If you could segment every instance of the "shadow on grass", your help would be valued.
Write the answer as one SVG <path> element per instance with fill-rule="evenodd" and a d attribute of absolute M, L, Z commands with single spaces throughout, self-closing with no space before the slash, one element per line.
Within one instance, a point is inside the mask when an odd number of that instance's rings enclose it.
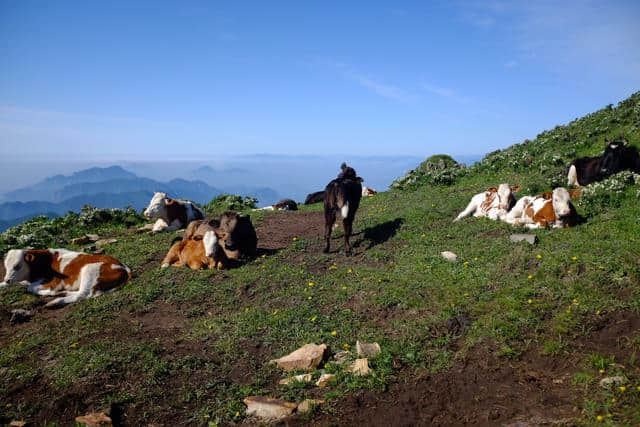
<path fill-rule="evenodd" d="M 368 245 L 366 249 L 370 249 L 375 246 L 386 242 L 395 235 L 404 222 L 404 218 L 396 218 L 396 219 L 379 224 L 375 226 L 364 229 L 361 233 L 363 236 L 363 241 L 358 242 L 357 246 L 359 246 L 367 241 L 369 241 Z"/>

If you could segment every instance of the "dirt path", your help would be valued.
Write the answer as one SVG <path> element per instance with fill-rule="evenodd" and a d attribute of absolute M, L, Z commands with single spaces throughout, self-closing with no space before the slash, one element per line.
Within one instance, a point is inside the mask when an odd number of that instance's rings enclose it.
<path fill-rule="evenodd" d="M 322 212 L 281 211 L 275 214 L 268 215 L 256 228 L 256 232 L 258 236 L 258 248 L 270 250 L 279 250 L 291 245 L 294 237 L 309 239 L 319 238 L 323 235 L 324 221 L 324 217 Z"/>

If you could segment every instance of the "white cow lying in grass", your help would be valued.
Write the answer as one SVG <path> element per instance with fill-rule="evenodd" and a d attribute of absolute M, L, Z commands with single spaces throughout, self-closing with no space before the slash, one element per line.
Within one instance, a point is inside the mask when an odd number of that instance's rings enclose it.
<path fill-rule="evenodd" d="M 45 305 L 48 307 L 69 304 L 79 300 L 97 296 L 113 290 L 127 281 L 131 276 L 131 270 L 113 257 L 101 255 L 93 255 L 60 249 L 38 250 L 13 250 L 8 252 L 4 261 L 5 271 L 4 282 L 0 283 L 0 288 L 26 281 L 28 291 L 41 296 L 59 296 Z"/>
<path fill-rule="evenodd" d="M 493 220 L 502 219 L 516 203 L 513 192 L 518 190 L 518 187 L 510 187 L 509 184 L 503 183 L 498 186 L 498 188 L 492 187 L 485 192 L 474 195 L 468 205 L 454 220 L 455 222 L 472 214 L 475 217 L 487 217 Z"/>
<path fill-rule="evenodd" d="M 521 198 L 511 210 L 502 220 L 512 225 L 521 225 L 531 229 L 552 227 L 553 228 L 562 228 L 576 225 L 580 221 L 575 208 L 572 204 L 570 194 L 567 189 L 560 187 L 550 192 L 535 196 L 525 196 Z"/>
<path fill-rule="evenodd" d="M 192 221 L 205 218 L 203 213 L 192 201 L 179 200 L 170 198 L 166 193 L 156 192 L 150 202 L 148 206 L 143 213 L 147 218 L 153 219 L 157 219 L 152 229 L 153 232 L 167 231 L 171 231 L 184 228 Z"/>

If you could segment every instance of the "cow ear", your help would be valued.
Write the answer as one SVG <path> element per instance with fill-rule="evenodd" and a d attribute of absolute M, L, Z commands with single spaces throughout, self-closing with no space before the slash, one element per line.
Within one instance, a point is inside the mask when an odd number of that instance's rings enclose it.
<path fill-rule="evenodd" d="M 33 263 L 35 260 L 35 255 L 31 253 L 26 253 L 24 257 L 24 260 L 28 263 Z"/>
<path fill-rule="evenodd" d="M 515 186 L 510 186 L 511 191 L 515 193 L 515 192 L 519 192 L 521 190 L 521 186 L 519 185 L 513 185 Z"/>
<path fill-rule="evenodd" d="M 497 192 L 497 188 L 495 187 L 491 187 L 486 191 L 491 192 Z"/>
<path fill-rule="evenodd" d="M 545 192 L 543 193 L 542 193 L 541 197 L 547 200 L 548 200 L 552 199 L 553 195 L 553 193 L 551 192 Z"/>
<path fill-rule="evenodd" d="M 575 200 L 580 198 L 582 190 L 578 188 L 579 189 L 575 189 L 569 190 L 570 199 Z"/>
<path fill-rule="evenodd" d="M 167 198 L 166 200 L 166 204 L 169 205 L 171 205 L 175 203 L 175 200 L 171 199 L 172 198 Z"/>

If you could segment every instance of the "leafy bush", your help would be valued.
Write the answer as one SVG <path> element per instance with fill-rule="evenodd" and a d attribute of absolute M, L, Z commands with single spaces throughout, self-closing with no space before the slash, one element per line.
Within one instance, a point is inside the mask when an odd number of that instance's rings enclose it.
<path fill-rule="evenodd" d="M 242 211 L 256 208 L 258 200 L 252 197 L 235 195 L 223 194 L 213 199 L 207 204 L 203 206 L 206 213 L 210 215 L 217 215 L 225 211 Z"/>
<path fill-rule="evenodd" d="M 623 171 L 602 181 L 593 183 L 587 186 L 582 190 L 581 197 L 577 203 L 589 215 L 594 215 L 599 213 L 605 208 L 615 208 L 620 206 L 623 195 L 628 187 L 636 185 L 640 185 L 640 175 L 629 171 Z"/>
<path fill-rule="evenodd" d="M 467 171 L 465 165 L 457 163 L 453 158 L 447 155 L 435 155 L 430 157 L 420 164 L 417 168 L 410 171 L 403 177 L 393 182 L 390 187 L 402 190 L 416 188 L 427 184 L 438 185 L 450 185 L 456 182 L 458 178 L 466 175 Z"/>
<path fill-rule="evenodd" d="M 83 207 L 80 213 L 70 212 L 66 216 L 50 219 L 45 216 L 39 216 L 11 228 L 0 234 L 0 256 L 4 255 L 8 250 L 16 248 L 32 248 L 39 249 L 64 245 L 74 238 L 89 233 L 99 234 L 107 229 L 122 228 L 128 227 L 142 223 L 146 220 L 132 208 L 122 209 L 110 209 L 96 208 L 87 205 Z"/>

